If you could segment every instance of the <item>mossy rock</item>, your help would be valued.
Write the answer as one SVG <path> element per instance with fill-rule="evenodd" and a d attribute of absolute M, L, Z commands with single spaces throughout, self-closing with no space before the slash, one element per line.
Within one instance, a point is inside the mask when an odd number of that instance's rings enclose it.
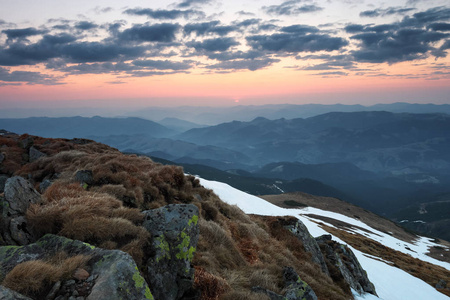
<path fill-rule="evenodd" d="M 10 246 L 0 247 L 0 260 L 2 264 L 0 279 L 7 275 L 16 265 L 23 262 L 35 260 L 46 260 L 60 252 L 66 252 L 68 256 L 83 255 L 91 257 L 86 266 L 96 279 L 90 295 L 85 299 L 110 299 L 114 300 L 125 299 L 154 299 L 147 284 L 141 275 L 134 261 L 129 254 L 118 250 L 107 250 L 98 248 L 83 242 L 69 239 L 59 236 L 47 234 L 35 243 L 25 246 Z"/>

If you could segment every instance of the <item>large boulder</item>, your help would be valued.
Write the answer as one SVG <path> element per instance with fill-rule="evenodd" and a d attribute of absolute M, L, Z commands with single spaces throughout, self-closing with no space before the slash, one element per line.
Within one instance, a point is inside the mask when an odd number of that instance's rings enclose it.
<path fill-rule="evenodd" d="M 305 249 L 308 252 L 312 255 L 312 259 L 316 264 L 320 265 L 321 269 L 325 274 L 329 275 L 328 269 L 322 253 L 314 237 L 312 237 L 307 228 L 300 220 L 296 219 L 289 219 L 284 222 L 283 227 L 287 229 L 292 233 L 302 242 Z"/>
<path fill-rule="evenodd" d="M 190 204 L 172 204 L 160 208 L 143 212 L 145 216 L 143 225 L 153 236 L 151 247 L 155 255 L 148 259 L 146 264 L 148 281 L 157 300 L 171 300 L 180 299 L 192 291 L 194 271 L 191 264 L 197 244 L 199 236 L 198 218 L 199 214 L 198 208 L 194 205 Z"/>
<path fill-rule="evenodd" d="M 323 236 L 316 238 L 321 250 L 329 263 L 339 270 L 341 274 L 350 287 L 360 293 L 369 293 L 377 296 L 374 285 L 368 280 L 367 272 L 362 267 L 351 249 L 346 245 L 341 244 L 331 239 L 331 235 L 323 235 Z"/>
<path fill-rule="evenodd" d="M 4 191 L 4 196 L 1 200 L 0 206 L 2 209 L 2 225 L 1 234 L 5 242 L 10 245 L 25 245 L 35 241 L 35 238 L 31 230 L 27 224 L 27 221 L 24 216 L 30 204 L 39 203 L 41 200 L 41 196 L 33 187 L 30 182 L 19 176 L 15 176 L 8 179 L 5 184 Z"/>
<path fill-rule="evenodd" d="M 4 277 L 16 266 L 21 263 L 38 260 L 49 261 L 54 257 L 62 253 L 67 253 L 70 257 L 78 255 L 84 255 L 89 257 L 85 267 L 87 269 L 77 269 L 70 279 L 61 279 L 61 281 L 53 282 L 53 288 L 47 291 L 43 298 L 48 298 L 57 299 L 66 297 L 75 297 L 82 296 L 86 299 L 109 299 L 113 300 L 126 299 L 154 299 L 147 284 L 141 275 L 135 263 L 129 254 L 118 250 L 104 250 L 79 241 L 69 239 L 59 236 L 47 234 L 35 243 L 25 246 L 14 246 L 0 247 L 0 260 L 2 263 L 0 278 Z"/>

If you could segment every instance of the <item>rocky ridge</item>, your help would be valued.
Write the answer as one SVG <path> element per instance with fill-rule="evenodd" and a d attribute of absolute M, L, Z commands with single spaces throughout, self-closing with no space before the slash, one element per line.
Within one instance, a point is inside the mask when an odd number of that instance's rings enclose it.
<path fill-rule="evenodd" d="M 0 245 L 0 299 L 55 299 L 59 300 L 104 299 L 233 299 L 233 295 L 247 295 L 247 299 L 321 299 L 332 289 L 338 299 L 352 298 L 350 291 L 333 285 L 325 291 L 320 290 L 318 282 L 311 281 L 295 257 L 293 265 L 274 263 L 262 247 L 263 243 L 277 244 L 276 237 L 269 238 L 258 225 L 237 209 L 226 205 L 210 192 L 192 183 L 191 196 L 172 191 L 167 184 L 174 188 L 188 184 L 174 169 L 165 169 L 152 178 L 153 184 L 148 189 L 158 189 L 160 193 L 126 194 L 125 182 L 118 182 L 116 175 L 125 166 L 118 163 L 122 159 L 132 159 L 136 164 L 143 163 L 137 158 L 127 158 L 113 149 L 107 149 L 111 160 L 110 175 L 104 175 L 90 162 L 84 165 L 72 166 L 82 158 L 87 160 L 106 150 L 102 145 L 99 150 L 88 148 L 96 144 L 86 140 L 59 141 L 28 136 L 10 135 L 7 140 L 3 137 L 1 151 L 4 158 L 0 165 L 0 170 L 7 179 L 0 195 L 2 227 Z M 99 241 L 99 228 L 85 226 L 84 231 L 94 231 L 91 235 L 84 233 L 81 241 L 66 236 L 76 235 L 57 222 L 68 221 L 57 219 L 45 233 L 30 219 L 36 211 L 54 208 L 57 203 L 70 202 L 72 206 L 78 201 L 105 199 L 106 190 L 115 208 L 111 211 L 113 224 L 134 224 L 140 228 L 144 228 L 147 234 L 137 231 L 137 237 L 123 235 L 110 237 L 104 242 Z M 345 268 L 339 269 L 348 286 L 362 292 L 376 293 L 351 251 L 342 245 L 317 242 L 301 222 L 280 218 L 276 221 L 283 227 L 289 239 L 294 238 L 302 248 L 294 250 L 310 257 L 309 268 L 324 278 L 330 278 L 329 264 L 337 268 L 345 262 Z M 246 293 L 223 272 L 224 264 L 240 273 L 251 272 Z M 255 274 L 267 265 L 274 265 L 272 273 L 282 281 L 270 276 L 269 282 L 255 279 Z M 43 274 L 37 281 L 23 274 Z M 70 205 L 54 211 L 63 216 Z M 139 186 L 141 177 L 126 178 Z M 55 163 L 59 158 L 66 163 L 62 169 Z M 83 220 L 85 212 L 79 207 L 78 217 Z M 142 251 L 137 254 L 134 248 L 126 245 L 136 245 Z M 13 156 L 12 147 L 22 155 Z M 293 254 L 284 250 L 286 258 Z M 215 269 L 214 264 L 221 266 L 220 271 Z M 139 235 L 144 236 L 144 242 L 139 240 Z M 72 151 L 70 157 L 64 150 Z M 116 228 L 110 227 L 111 235 Z M 61 150 L 55 149 L 58 142 Z M 169 173 L 171 177 L 161 178 Z M 105 210 L 103 206 L 95 210 Z"/>

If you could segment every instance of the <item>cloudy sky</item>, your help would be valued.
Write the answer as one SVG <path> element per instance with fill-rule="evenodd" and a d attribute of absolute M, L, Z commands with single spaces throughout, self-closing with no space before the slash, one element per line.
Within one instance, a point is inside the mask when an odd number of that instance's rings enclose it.
<path fill-rule="evenodd" d="M 367 104 L 397 102 L 450 103 L 450 5 L 448 0 L 407 1 L 347 0 L 182 0 L 178 2 L 154 1 L 125 1 L 68 0 L 0 0 L 0 107 L 60 106 L 69 105 L 125 106 L 218 105 L 285 103 L 324 103 Z"/>

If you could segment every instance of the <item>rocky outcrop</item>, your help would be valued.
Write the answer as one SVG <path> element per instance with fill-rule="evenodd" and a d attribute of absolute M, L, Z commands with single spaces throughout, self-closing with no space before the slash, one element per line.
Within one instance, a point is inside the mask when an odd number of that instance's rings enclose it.
<path fill-rule="evenodd" d="M 0 300 L 32 300 L 32 299 L 5 287 L 0 285 Z"/>
<path fill-rule="evenodd" d="M 325 274 L 329 275 L 328 269 L 322 253 L 314 237 L 312 237 L 307 228 L 300 220 L 296 219 L 289 219 L 284 222 L 283 227 L 287 229 L 292 233 L 302 242 L 305 249 L 308 252 L 312 255 L 312 261 L 320 265 L 321 269 Z"/>
<path fill-rule="evenodd" d="M 94 183 L 93 174 L 92 170 L 80 170 L 76 172 L 75 176 L 76 180 L 80 182 L 83 185 L 91 185 Z"/>
<path fill-rule="evenodd" d="M 31 146 L 29 150 L 29 161 L 32 162 L 33 162 L 42 157 L 46 157 L 47 155 L 37 149 L 33 146 Z"/>
<path fill-rule="evenodd" d="M 0 261 L 2 261 L 2 266 L 0 277 L 4 277 L 15 267 L 19 264 L 24 262 L 40 260 L 47 261 L 60 253 L 66 253 L 71 256 L 80 255 L 84 255 L 90 257 L 84 269 L 77 269 L 70 279 L 54 282 L 51 289 L 41 299 L 66 299 L 70 297 L 74 299 L 81 297 L 84 299 L 109 299 L 113 300 L 126 299 L 154 299 L 147 284 L 141 275 L 136 265 L 131 256 L 124 252 L 117 250 L 104 250 L 79 241 L 72 240 L 59 236 L 48 234 L 41 238 L 36 243 L 25 246 L 12 246 L 0 247 Z"/>
<path fill-rule="evenodd" d="M 323 236 L 316 238 L 322 252 L 329 264 L 338 269 L 345 280 L 349 284 L 351 288 L 355 290 L 359 293 L 368 293 L 376 295 L 375 287 L 370 281 L 365 270 L 361 266 L 355 255 L 349 247 L 331 240 L 331 235 L 323 235 Z"/>
<path fill-rule="evenodd" d="M 172 204 L 154 210 L 144 211 L 145 219 L 143 225 L 153 236 L 151 247 L 155 255 L 150 258 L 146 264 L 148 280 L 156 299 L 161 300 L 169 300 L 180 299 L 190 293 L 193 285 L 194 270 L 191 265 L 191 263 L 197 244 L 199 236 L 199 228 L 197 224 L 198 221 L 199 211 L 196 206 L 189 204 Z"/>
<path fill-rule="evenodd" d="M 279 295 L 272 291 L 263 288 L 258 286 L 252 288 L 252 292 L 262 293 L 269 297 L 272 300 L 316 300 L 318 299 L 315 293 L 310 286 L 299 277 L 292 267 L 285 267 L 283 270 L 283 276 L 285 284 L 284 291 L 285 291 L 284 295 Z"/>
<path fill-rule="evenodd" d="M 1 201 L 2 215 L 2 225 L 1 234 L 4 241 L 9 245 L 25 245 L 35 241 L 34 235 L 29 227 L 25 218 L 25 214 L 31 203 L 39 203 L 41 200 L 41 196 L 25 178 L 15 176 L 7 179 L 4 190 L 4 197 Z"/>
<path fill-rule="evenodd" d="M 7 180 L 9 177 L 9 176 L 2 174 L 0 176 L 0 193 L 3 193 L 4 192 L 4 188 Z"/>

